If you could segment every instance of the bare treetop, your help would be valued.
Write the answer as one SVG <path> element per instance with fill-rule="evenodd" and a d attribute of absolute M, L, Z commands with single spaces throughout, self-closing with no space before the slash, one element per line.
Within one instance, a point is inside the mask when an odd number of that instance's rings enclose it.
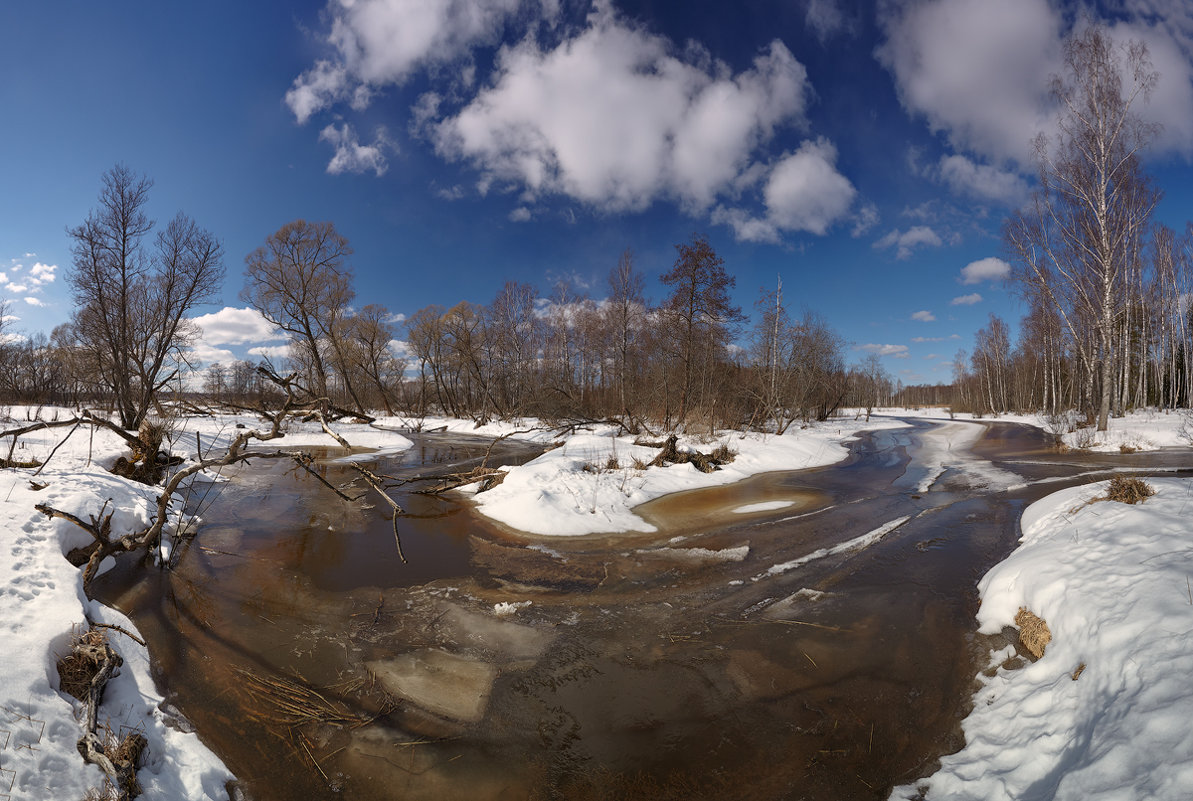
<path fill-rule="evenodd" d="M 245 287 L 240 296 L 271 323 L 291 335 L 302 354 L 312 365 L 317 390 L 322 396 L 327 396 L 327 374 L 325 354 L 320 353 L 321 341 L 335 337 L 338 321 L 353 299 L 352 274 L 345 261 L 352 253 L 346 238 L 339 234 L 331 222 L 310 223 L 300 219 L 286 224 L 267 238 L 265 244 L 246 256 Z"/>

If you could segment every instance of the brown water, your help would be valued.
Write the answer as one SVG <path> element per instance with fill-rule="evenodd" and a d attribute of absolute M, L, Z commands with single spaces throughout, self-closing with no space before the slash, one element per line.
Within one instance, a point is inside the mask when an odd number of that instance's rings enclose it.
<path fill-rule="evenodd" d="M 173 572 L 114 572 L 97 585 L 103 599 L 129 612 L 148 639 L 170 699 L 257 799 L 875 798 L 930 771 L 935 759 L 962 746 L 959 727 L 988 647 L 973 635 L 977 578 L 1014 547 L 1019 513 L 1028 501 L 1080 479 L 1034 483 L 1099 470 L 1122 457 L 1057 456 L 1028 428 L 995 424 L 974 452 L 1029 484 L 1013 492 L 984 487 L 963 469 L 944 472 L 926 493 L 915 491 L 927 469 L 916 454 L 923 423 L 910 430 L 878 433 L 856 443 L 849 461 L 830 468 L 764 476 L 730 487 L 662 499 L 642 509 L 660 533 L 567 539 L 520 537 L 485 523 L 458 501 L 406 495 L 398 501 L 417 516 L 400 520 L 407 565 L 397 559 L 390 524 L 380 509 L 359 510 L 282 465 L 256 465 L 223 489 L 196 538 Z M 386 472 L 419 471 L 479 456 L 485 444 L 429 435 Z M 911 519 L 868 548 L 827 556 L 771 576 L 770 567 L 843 542 L 903 516 Z M 1185 464 L 1187 453 L 1129 457 L 1134 466 Z M 782 510 L 737 516 L 739 506 L 774 500 L 792 502 Z M 351 478 L 345 469 L 328 463 L 324 475 L 335 484 Z M 514 615 L 497 616 L 493 604 L 527 601 Z M 504 459 L 530 455 L 510 445 Z"/>

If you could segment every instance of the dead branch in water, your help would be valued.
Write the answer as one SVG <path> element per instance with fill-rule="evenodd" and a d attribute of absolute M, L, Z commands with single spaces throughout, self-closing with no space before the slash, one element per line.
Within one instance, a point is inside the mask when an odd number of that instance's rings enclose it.
<path fill-rule="evenodd" d="M 398 518 L 406 513 L 389 495 L 384 488 L 382 479 L 374 473 L 361 465 L 353 463 L 352 467 L 358 472 L 363 479 L 393 510 L 392 524 L 395 541 L 399 557 L 404 565 L 407 561 L 402 549 L 398 527 Z"/>
<path fill-rule="evenodd" d="M 362 494 L 355 497 L 350 496 L 343 492 L 343 490 L 333 485 L 310 466 L 314 461 L 313 457 L 305 453 L 301 453 L 292 455 L 296 464 L 342 499 L 349 502 L 357 502 L 365 497 L 367 493 Z"/>
<path fill-rule="evenodd" d="M 92 516 L 89 522 L 71 513 L 39 503 L 35 508 L 50 517 L 68 520 L 89 533 L 96 542 L 83 574 L 84 591 L 89 594 L 91 582 L 101 561 L 110 555 L 142 549 L 151 550 L 159 544 L 162 532 L 170 517 L 170 504 L 182 483 L 199 472 L 249 461 L 254 458 L 289 458 L 291 454 L 278 450 L 271 452 L 250 450 L 253 441 L 266 442 L 284 437 L 283 426 L 289 417 L 299 413 L 314 413 L 330 434 L 321 409 L 327 406 L 324 399 L 311 397 L 296 381 L 296 373 L 283 378 L 264 366 L 257 370 L 286 393 L 286 398 L 281 408 L 271 417 L 269 430 L 243 429 L 222 454 L 203 458 L 172 474 L 158 497 L 153 521 L 148 528 L 113 539 L 111 529 L 112 512 L 104 516 L 105 503 L 98 517 Z M 84 412 L 74 420 L 40 424 L 6 432 L 0 432 L 0 437 L 11 434 L 15 440 L 20 434 L 43 428 L 77 424 L 80 420 L 116 431 L 137 450 L 147 447 L 144 440 L 121 429 L 112 423 Z"/>

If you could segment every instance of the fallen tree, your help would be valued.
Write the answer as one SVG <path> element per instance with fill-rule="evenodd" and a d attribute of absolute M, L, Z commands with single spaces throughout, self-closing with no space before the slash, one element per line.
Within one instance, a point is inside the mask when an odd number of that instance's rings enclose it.
<path fill-rule="evenodd" d="M 281 409 L 264 415 L 270 425 L 267 430 L 242 429 L 222 453 L 202 458 L 170 474 L 157 501 L 152 523 L 144 530 L 113 536 L 111 525 L 112 513 L 104 514 L 105 506 L 87 521 L 72 513 L 41 503 L 34 507 L 48 517 L 67 520 L 87 532 L 93 539 L 83 574 L 84 591 L 90 596 L 90 585 L 106 557 L 145 549 L 147 557 L 160 549 L 162 533 L 170 518 L 170 508 L 174 495 L 186 481 L 199 473 L 261 458 L 265 459 L 292 458 L 310 472 L 309 457 L 280 450 L 268 451 L 252 448 L 253 444 L 272 441 L 285 437 L 284 424 L 294 417 L 317 421 L 325 432 L 346 449 L 350 444 L 331 429 L 327 422 L 328 404 L 326 398 L 316 397 L 297 382 L 295 373 L 283 378 L 264 366 L 257 371 L 286 394 Z M 19 435 L 46 428 L 88 424 L 114 431 L 131 445 L 135 457 L 160 461 L 160 438 L 154 444 L 148 434 L 134 435 L 105 419 L 85 411 L 71 420 L 40 423 L 12 431 L 0 432 L 0 437 L 13 436 L 13 449 Z M 394 508 L 394 539 L 398 540 L 396 519 L 403 513 L 400 507 L 386 495 L 378 479 L 369 483 Z M 168 456 L 165 461 L 168 466 L 174 459 Z M 336 490 L 345 500 L 354 500 Z M 400 539 L 397 547 L 401 556 Z"/>

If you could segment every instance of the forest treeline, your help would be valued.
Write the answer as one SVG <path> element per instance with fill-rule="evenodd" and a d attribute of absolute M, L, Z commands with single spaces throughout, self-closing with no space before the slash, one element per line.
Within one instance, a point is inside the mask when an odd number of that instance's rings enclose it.
<path fill-rule="evenodd" d="M 289 337 L 288 356 L 269 366 L 274 373 L 295 373 L 302 388 L 340 414 L 448 415 L 482 421 L 529 416 L 560 422 L 614 420 L 629 431 L 703 427 L 741 427 L 782 431 L 796 421 L 827 418 L 843 405 L 888 403 L 893 387 L 875 356 L 863 367 L 846 368 L 842 338 L 814 313 L 791 316 L 779 290 L 761 293 L 753 327 L 729 297 L 735 281 L 707 239 L 698 235 L 676 247 L 676 263 L 660 280 L 665 300 L 653 304 L 647 296 L 646 279 L 627 250 L 610 270 L 603 299 L 588 298 L 561 283 L 546 297 L 531 285 L 509 281 L 488 305 L 468 302 L 422 308 L 402 323 L 380 304 L 357 306 L 348 242 L 331 223 L 298 220 L 284 225 L 246 258 L 243 300 Z M 5 345 L 0 390 L 10 401 L 110 406 L 126 428 L 135 429 L 150 413 L 165 414 L 164 399 L 209 400 L 246 408 L 265 408 L 279 401 L 279 390 L 254 363 L 214 364 L 202 370 L 202 387 L 187 379 L 187 349 L 200 334 L 189 318 L 196 306 L 215 295 L 223 279 L 222 250 L 214 237 L 181 214 L 150 240 L 152 225 L 143 212 L 151 182 L 120 164 L 104 174 L 98 206 L 83 224 L 68 230 L 75 247 L 71 280 L 76 307 L 72 320 L 52 332 Z M 391 343 L 404 336 L 404 353 L 395 352 Z"/>

